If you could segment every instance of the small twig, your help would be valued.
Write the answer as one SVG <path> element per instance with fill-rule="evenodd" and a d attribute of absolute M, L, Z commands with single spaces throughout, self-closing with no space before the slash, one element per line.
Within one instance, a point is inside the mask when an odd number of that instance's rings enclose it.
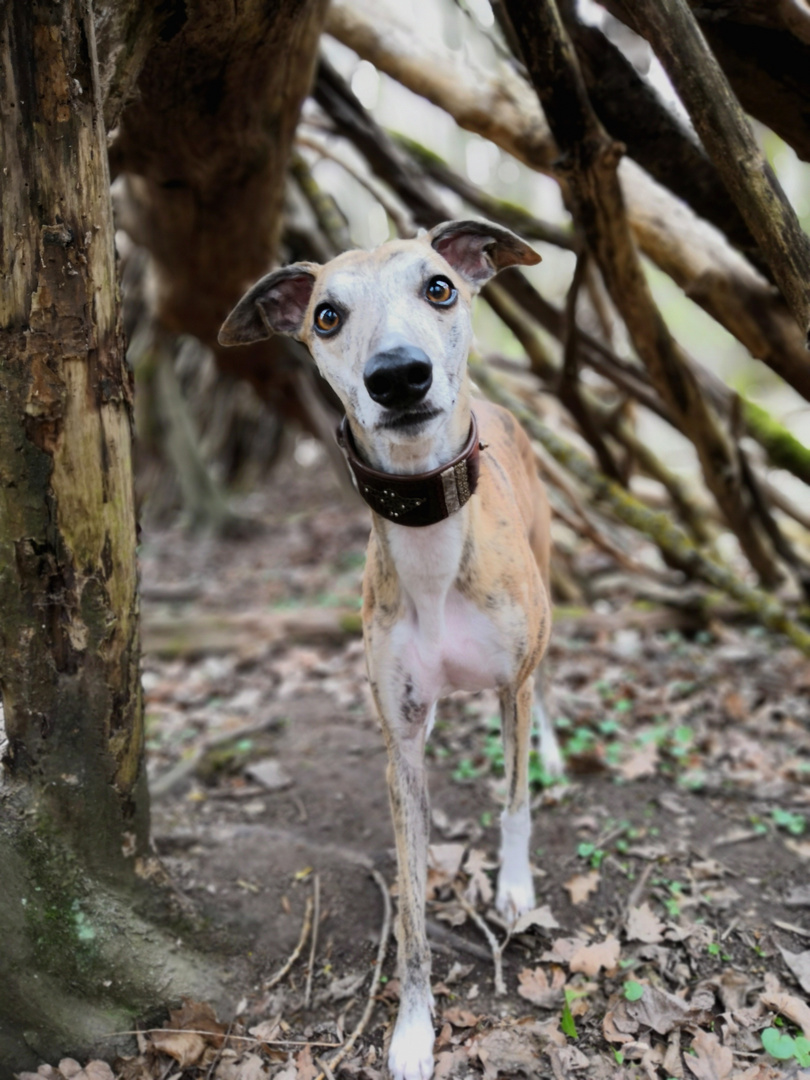
<path fill-rule="evenodd" d="M 334 1074 L 329 1064 L 325 1059 L 326 1058 L 322 1056 L 315 1059 L 322 1070 L 327 1080 L 335 1080 Z"/>
<path fill-rule="evenodd" d="M 494 979 L 495 995 L 500 996 L 506 995 L 506 987 L 503 976 L 502 963 L 502 954 L 511 937 L 511 931 L 508 931 L 503 943 L 499 944 L 495 936 L 475 909 L 458 889 L 454 888 L 454 893 L 460 905 L 482 932 L 490 947 L 494 966 Z"/>
<path fill-rule="evenodd" d="M 235 1021 L 235 1018 L 231 1018 L 225 1036 L 216 1053 L 206 1073 L 206 1080 L 210 1080 L 213 1075 L 214 1071 L 222 1056 L 223 1051 L 232 1032 Z"/>
<path fill-rule="evenodd" d="M 653 870 L 656 866 L 656 862 L 649 862 L 644 868 L 638 881 L 628 897 L 627 904 L 627 910 L 638 905 L 641 898 L 645 890 L 647 882 Z"/>
<path fill-rule="evenodd" d="M 320 883 L 319 876 L 316 872 L 314 879 L 313 887 L 314 899 L 314 910 L 312 936 L 305 991 L 304 1008 L 308 1009 L 310 1005 L 318 934 L 320 915 Z"/>
<path fill-rule="evenodd" d="M 238 741 L 258 735 L 279 724 L 279 717 L 274 716 L 258 723 L 250 723 L 229 731 L 220 732 L 204 740 L 189 757 L 181 759 L 150 783 L 150 795 L 153 800 L 163 798 L 179 783 L 192 774 L 206 754 Z"/>
<path fill-rule="evenodd" d="M 153 1033 L 172 1034 L 194 1034 L 211 1037 L 221 1037 L 227 1041 L 237 1041 L 272 1046 L 307 1046 L 331 1049 L 335 1049 L 336 1045 L 334 1042 L 314 1042 L 310 1040 L 274 1039 L 265 1039 L 250 1035 L 249 1036 L 237 1035 L 232 1033 L 223 1035 L 210 1030 L 196 1029 L 149 1028 L 114 1032 L 100 1036 L 106 1039 L 128 1036 L 148 1035 Z"/>
<path fill-rule="evenodd" d="M 290 956 L 283 966 L 264 984 L 264 989 L 268 990 L 279 983 L 288 973 L 300 955 L 308 937 L 312 923 L 313 901 L 312 897 L 308 897 L 302 924 L 301 932 L 298 943 Z"/>
<path fill-rule="evenodd" d="M 336 163 L 374 198 L 383 208 L 401 237 L 413 237 L 417 232 L 407 211 L 387 193 L 380 183 L 373 177 L 366 174 L 358 167 L 351 163 L 341 151 L 337 150 L 326 141 L 316 136 L 299 134 L 296 140 L 299 146 L 307 148 Z"/>
<path fill-rule="evenodd" d="M 386 882 L 379 872 L 372 869 L 370 873 L 379 888 L 383 898 L 384 912 L 379 945 L 366 1007 L 358 1023 L 347 1040 L 335 1056 L 326 1064 L 333 1072 L 353 1047 L 366 1028 L 375 1006 L 382 966 L 386 953 L 391 923 L 391 903 Z M 319 1075 L 315 1080 L 328 1080 L 325 1069 Z"/>
<path fill-rule="evenodd" d="M 740 921 L 740 917 L 735 917 L 729 924 L 722 933 L 719 938 L 720 942 L 724 942 L 737 927 Z"/>
<path fill-rule="evenodd" d="M 308 814 L 305 806 L 302 800 L 298 796 L 293 793 L 290 796 L 292 802 L 295 807 L 298 814 L 298 820 L 300 824 L 308 824 Z"/>
<path fill-rule="evenodd" d="M 572 505 L 574 516 L 558 505 L 554 505 L 554 513 L 578 534 L 590 539 L 594 545 L 607 554 L 620 566 L 629 572 L 644 577 L 650 577 L 660 582 L 670 583 L 672 579 L 670 574 L 660 572 L 653 567 L 642 564 L 628 555 L 610 541 L 606 530 L 597 523 L 579 495 L 562 470 L 550 456 L 535 445 L 533 448 L 542 472 L 554 487 L 558 488 Z"/>
<path fill-rule="evenodd" d="M 810 937 L 810 930 L 797 925 L 779 920 L 773 919 L 772 924 L 778 928 L 787 932 L 792 933 L 798 936 Z"/>

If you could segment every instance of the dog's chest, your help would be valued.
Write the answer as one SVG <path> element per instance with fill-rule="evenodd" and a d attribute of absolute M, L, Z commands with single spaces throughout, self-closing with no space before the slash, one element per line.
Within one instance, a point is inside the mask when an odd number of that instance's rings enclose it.
<path fill-rule="evenodd" d="M 443 522 L 440 536 L 430 535 L 433 528 L 408 531 L 407 542 L 393 547 L 400 584 L 405 599 L 404 614 L 392 631 L 391 654 L 424 696 L 435 698 L 457 690 L 474 691 L 502 684 L 511 678 L 513 659 L 506 647 L 502 609 L 496 615 L 484 610 L 461 592 L 456 584 L 463 552 L 463 533 L 459 527 L 446 528 L 449 522 Z"/>

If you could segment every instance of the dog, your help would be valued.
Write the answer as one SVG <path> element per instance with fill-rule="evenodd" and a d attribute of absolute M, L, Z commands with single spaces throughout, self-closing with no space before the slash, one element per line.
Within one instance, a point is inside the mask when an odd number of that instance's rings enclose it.
<path fill-rule="evenodd" d="M 363 586 L 363 622 L 368 677 L 389 753 L 387 773 L 399 871 L 398 954 L 400 1006 L 387 1060 L 394 1080 L 428 1080 L 432 1076 L 434 1035 L 429 950 L 425 926 L 426 863 L 430 821 L 424 754 L 438 699 L 454 691 L 496 687 L 500 697 L 507 795 L 501 819 L 501 861 L 496 904 L 509 923 L 535 905 L 529 857 L 530 805 L 528 777 L 534 673 L 546 649 L 550 628 L 549 568 L 550 548 L 549 508 L 528 438 L 510 412 L 483 400 L 472 401 L 467 362 L 472 337 L 471 302 L 476 292 L 497 272 L 511 265 L 539 263 L 539 255 L 511 231 L 482 221 L 449 221 L 414 239 L 393 240 L 372 251 L 348 251 L 322 266 L 305 262 L 286 266 L 265 276 L 246 293 L 223 324 L 218 340 L 224 345 L 248 344 L 276 333 L 290 334 L 307 346 L 317 366 L 346 409 L 339 437 L 359 491 L 374 512 Z M 556 762 L 552 728 L 541 714 L 541 744 Z"/>

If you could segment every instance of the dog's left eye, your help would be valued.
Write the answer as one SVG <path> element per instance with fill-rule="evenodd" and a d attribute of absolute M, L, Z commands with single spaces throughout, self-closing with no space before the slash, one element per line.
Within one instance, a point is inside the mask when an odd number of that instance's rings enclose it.
<path fill-rule="evenodd" d="M 317 308 L 314 314 L 314 323 L 316 331 L 322 336 L 327 336 L 335 332 L 339 327 L 342 321 L 339 313 L 328 303 L 323 303 Z"/>
<path fill-rule="evenodd" d="M 455 300 L 457 295 L 457 291 L 450 281 L 443 277 L 438 276 L 431 279 L 426 287 L 425 294 L 426 297 L 433 305 L 445 307 L 450 306 Z"/>

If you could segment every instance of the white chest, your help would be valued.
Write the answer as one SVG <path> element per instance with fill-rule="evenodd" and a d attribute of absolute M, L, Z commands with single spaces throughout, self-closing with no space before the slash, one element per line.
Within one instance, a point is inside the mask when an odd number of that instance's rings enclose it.
<path fill-rule="evenodd" d="M 459 515 L 437 525 L 417 530 L 396 529 L 390 537 L 390 544 L 405 602 L 405 614 L 392 629 L 388 653 L 390 660 L 398 665 L 424 697 L 433 700 L 457 690 L 476 691 L 503 683 L 511 674 L 511 658 L 505 646 L 503 628 L 496 619 L 465 597 L 456 586 L 464 551 L 465 532 Z"/>

